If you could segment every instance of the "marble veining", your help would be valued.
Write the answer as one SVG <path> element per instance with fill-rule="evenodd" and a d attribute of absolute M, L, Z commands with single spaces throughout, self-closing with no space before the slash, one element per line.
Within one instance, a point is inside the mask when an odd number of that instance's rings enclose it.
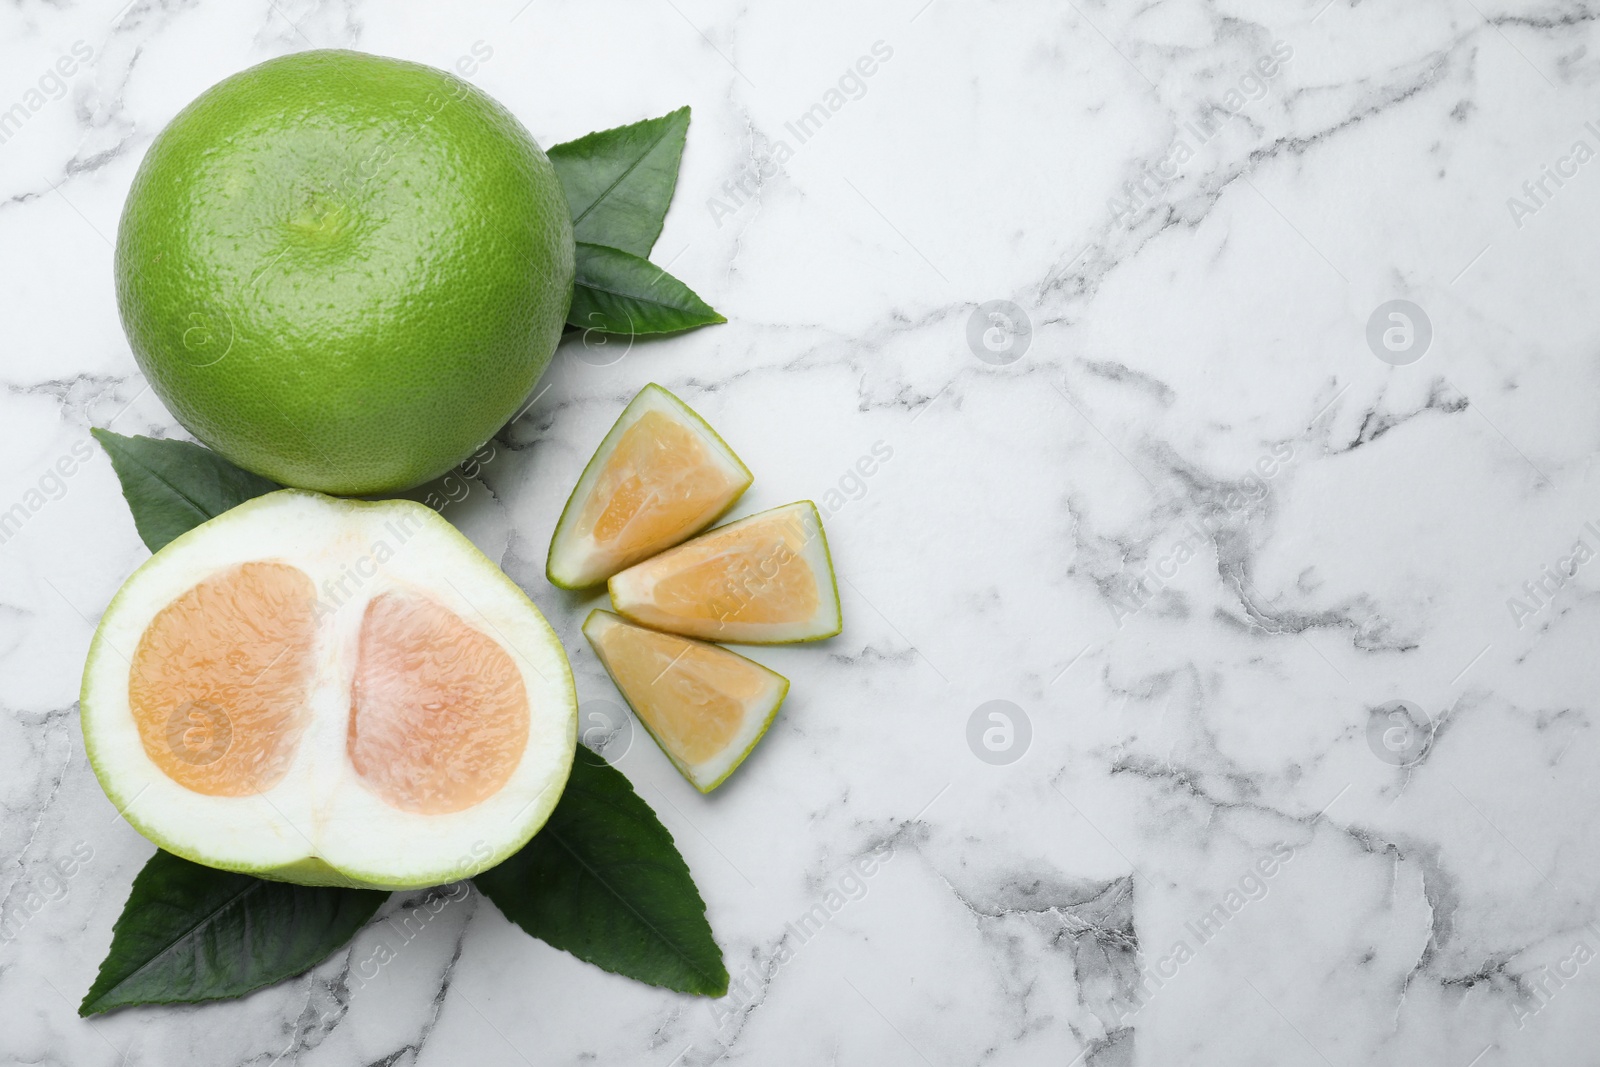
<path fill-rule="evenodd" d="M 1585 0 L 1253 3 L 903 2 L 804 5 L 341 2 L 51 4 L 20 0 L 0 18 L 0 775 L 0 1061 L 33 1064 L 717 1064 L 1588 1064 L 1600 997 L 1600 791 L 1595 785 L 1600 553 L 1600 332 L 1587 297 L 1600 221 L 1599 11 Z M 610 976 L 523 936 L 475 892 L 399 894 L 351 945 L 309 974 L 236 1002 L 76 1018 L 147 843 L 117 817 L 85 762 L 75 703 L 83 656 L 100 610 L 145 553 L 89 427 L 182 436 L 136 369 L 113 307 L 110 241 L 133 172 L 156 131 L 205 86 L 256 61 L 308 47 L 353 47 L 453 68 L 459 59 L 546 144 L 691 104 L 694 116 L 676 200 L 654 254 L 731 321 L 660 342 L 567 340 L 530 406 L 471 473 L 433 487 L 447 514 L 527 590 L 563 636 L 587 707 L 619 704 L 577 627 L 592 603 L 546 584 L 542 557 L 562 501 L 603 432 L 638 387 L 657 380 L 703 412 L 759 475 L 742 513 L 809 496 L 822 507 L 842 579 L 846 632 L 820 647 L 755 653 L 795 683 L 777 725 L 727 787 L 702 799 L 638 730 L 614 757 L 673 833 L 705 895 L 734 983 L 722 1001 L 685 998 Z"/>

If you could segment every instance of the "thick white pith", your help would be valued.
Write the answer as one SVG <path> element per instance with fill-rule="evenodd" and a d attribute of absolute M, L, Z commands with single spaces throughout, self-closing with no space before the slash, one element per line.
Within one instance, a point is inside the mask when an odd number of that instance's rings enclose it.
<path fill-rule="evenodd" d="M 452 526 L 427 507 L 407 501 L 364 503 L 290 490 L 249 501 L 175 540 L 136 571 L 107 609 L 91 646 L 80 703 L 88 755 L 112 803 L 135 828 L 168 851 L 213 866 L 306 882 L 352 882 L 391 889 L 438 884 L 473 875 L 515 852 L 543 825 L 566 782 L 576 739 L 576 698 L 566 657 L 555 634 L 524 594 Z M 262 793 L 241 797 L 207 796 L 175 783 L 147 756 L 129 706 L 129 663 L 146 628 L 160 610 L 198 582 L 238 564 L 261 560 L 286 562 L 306 572 L 318 590 L 320 619 L 309 722 L 285 777 Z M 499 644 L 517 665 L 529 700 L 529 741 L 504 788 L 480 803 L 443 816 L 413 813 L 390 806 L 363 783 L 350 764 L 346 747 L 358 637 L 366 602 L 386 591 L 429 597 Z"/>
<path fill-rule="evenodd" d="M 708 507 L 698 523 L 683 536 L 692 536 L 724 514 L 753 482 L 753 475 L 719 436 L 691 409 L 669 391 L 652 383 L 643 388 L 623 411 L 586 466 L 563 511 L 553 535 L 547 561 L 547 577 L 562 588 L 579 589 L 597 585 L 630 564 L 668 546 L 658 546 L 625 560 L 617 560 L 593 538 L 592 532 L 580 529 L 583 510 L 625 433 L 650 411 L 662 414 L 695 433 L 705 446 L 708 458 L 725 480 L 725 495 Z"/>

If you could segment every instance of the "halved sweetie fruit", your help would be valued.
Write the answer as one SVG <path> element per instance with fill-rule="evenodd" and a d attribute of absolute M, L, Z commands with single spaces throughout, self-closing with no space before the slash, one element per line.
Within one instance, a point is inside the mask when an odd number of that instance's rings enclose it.
<path fill-rule="evenodd" d="M 713 644 L 636 626 L 609 612 L 595 609 L 586 620 L 582 630 L 618 688 L 652 736 L 682 774 L 704 794 L 714 790 L 738 767 L 769 727 L 789 689 L 788 680 L 756 662 Z"/>
<path fill-rule="evenodd" d="M 650 383 L 630 402 L 588 463 L 559 520 L 551 542 L 547 562 L 547 578 L 560 588 L 581 589 L 597 585 L 622 569 L 695 535 L 725 513 L 750 485 L 754 477 L 734 453 L 694 411 L 663 387 Z"/>
<path fill-rule="evenodd" d="M 484 870 L 521 848 L 544 823 L 564 788 L 576 742 L 576 699 L 568 662 L 556 635 L 520 589 L 435 511 L 409 501 L 363 502 L 286 489 L 248 501 L 175 539 L 134 572 L 109 606 L 91 644 L 80 697 L 87 756 L 109 798 L 130 824 L 163 849 L 202 864 L 291 882 L 401 889 L 446 883 Z"/>
<path fill-rule="evenodd" d="M 608 585 L 614 609 L 628 620 L 663 631 L 715 641 L 748 644 L 776 644 L 818 640 L 838 634 L 843 626 L 837 588 L 820 515 L 812 501 L 801 501 L 754 515 L 718 528 L 614 575 Z"/>

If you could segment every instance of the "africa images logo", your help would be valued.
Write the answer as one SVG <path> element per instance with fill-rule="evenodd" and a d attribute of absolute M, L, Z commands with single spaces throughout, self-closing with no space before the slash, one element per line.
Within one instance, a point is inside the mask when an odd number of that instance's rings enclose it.
<path fill-rule="evenodd" d="M 784 128 L 794 139 L 796 145 L 803 145 L 817 135 L 828 121 L 853 101 L 860 100 L 868 91 L 868 82 L 894 55 L 894 48 L 881 39 L 871 45 L 869 54 L 862 54 L 819 99 L 792 121 L 784 122 Z M 753 200 L 762 185 L 777 175 L 784 164 L 795 155 L 796 148 L 781 137 L 768 144 L 756 145 L 751 160 L 719 188 L 726 198 L 714 196 L 707 199 L 706 208 L 719 229 L 724 219 L 735 214 Z"/>
<path fill-rule="evenodd" d="M 1184 123 L 1176 132 L 1172 146 L 1156 160 L 1144 164 L 1138 178 L 1124 183 L 1125 200 L 1109 197 L 1108 206 L 1113 222 L 1131 226 L 1139 216 L 1139 212 L 1163 196 L 1167 188 L 1179 180 L 1186 164 L 1220 133 L 1227 121 L 1241 114 L 1249 104 L 1267 97 L 1271 81 L 1281 73 L 1282 65 L 1294 56 L 1293 46 L 1278 40 L 1267 54 L 1258 57 L 1223 95 L 1220 103 L 1209 103 L 1202 107 L 1200 117 Z"/>
<path fill-rule="evenodd" d="M 94 55 L 93 48 L 80 40 L 73 43 L 68 54 L 61 55 L 54 64 L 36 79 L 35 86 L 27 90 L 17 102 L 0 112 L 0 146 L 9 142 L 32 116 L 42 110 L 49 102 L 62 99 L 68 92 L 69 82 Z"/>

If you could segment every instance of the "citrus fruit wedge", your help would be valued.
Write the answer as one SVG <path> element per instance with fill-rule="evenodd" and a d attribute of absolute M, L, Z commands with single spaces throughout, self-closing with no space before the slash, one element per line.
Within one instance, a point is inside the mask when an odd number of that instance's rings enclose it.
<path fill-rule="evenodd" d="M 564 788 L 576 743 L 576 696 L 563 648 L 538 610 L 497 567 L 433 510 L 409 501 L 360 502 L 287 489 L 250 500 L 173 540 L 136 571 L 107 608 L 91 644 L 80 698 L 87 757 L 121 816 L 161 848 L 198 863 L 284 881 L 394 889 L 430 886 L 470 876 L 515 853 L 542 826 Z"/>
<path fill-rule="evenodd" d="M 768 729 L 789 689 L 787 679 L 753 661 L 714 644 L 660 632 L 628 623 L 610 612 L 593 610 L 582 629 L 618 689 L 658 744 L 688 781 L 703 793 L 709 793 L 730 776 Z"/>
<path fill-rule="evenodd" d="M 546 577 L 559 588 L 580 589 L 597 585 L 622 569 L 693 536 L 724 514 L 754 481 L 750 471 L 701 417 L 665 388 L 650 383 L 630 402 L 589 461 L 559 520 L 550 545 Z"/>
<path fill-rule="evenodd" d="M 812 501 L 799 501 L 725 525 L 614 575 L 608 584 L 614 609 L 630 621 L 668 632 L 717 641 L 748 644 L 776 644 L 817 640 L 838 634 L 843 626 L 834 573 L 820 516 Z"/>

